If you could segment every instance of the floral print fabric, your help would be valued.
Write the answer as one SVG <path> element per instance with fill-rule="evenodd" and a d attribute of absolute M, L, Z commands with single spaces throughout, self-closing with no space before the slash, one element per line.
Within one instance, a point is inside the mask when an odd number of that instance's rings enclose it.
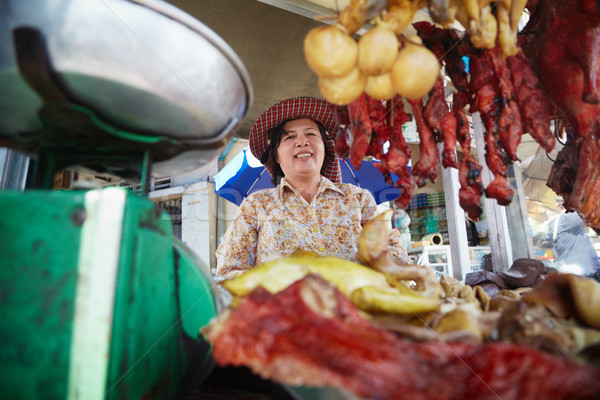
<path fill-rule="evenodd" d="M 335 184 L 323 176 L 318 191 L 310 204 L 283 179 L 280 185 L 275 188 L 262 190 L 252 194 L 243 201 L 234 219 L 231 223 L 216 252 L 217 262 L 217 275 L 229 277 L 235 276 L 257 265 L 292 254 L 295 250 L 303 250 L 326 256 L 334 256 L 358 262 L 356 258 L 358 237 L 363 224 L 374 217 L 376 210 L 376 204 L 370 192 L 354 185 L 341 183 Z M 398 261 L 404 263 L 411 262 L 402 246 L 400 232 L 391 229 L 389 242 L 391 255 Z"/>

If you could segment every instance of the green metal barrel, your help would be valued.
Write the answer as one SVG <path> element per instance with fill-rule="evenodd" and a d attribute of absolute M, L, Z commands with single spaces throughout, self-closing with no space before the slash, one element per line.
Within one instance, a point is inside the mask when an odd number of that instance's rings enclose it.
<path fill-rule="evenodd" d="M 0 392 L 5 399 L 135 399 L 174 398 L 189 384 L 199 384 L 213 367 L 209 347 L 199 334 L 199 329 L 217 313 L 212 279 L 194 255 L 173 237 L 170 219 L 148 199 L 117 187 L 88 191 L 0 191 L 0 316 Z"/>

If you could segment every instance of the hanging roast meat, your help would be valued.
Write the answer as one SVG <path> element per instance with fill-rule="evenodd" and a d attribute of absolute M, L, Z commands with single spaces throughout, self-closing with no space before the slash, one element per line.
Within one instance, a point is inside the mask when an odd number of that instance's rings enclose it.
<path fill-rule="evenodd" d="M 600 152 L 600 3 L 596 0 L 565 1 L 561 0 L 529 1 L 528 7 L 532 12 L 530 20 L 524 31 L 528 33 L 522 45 L 545 90 L 556 106 L 565 116 L 569 126 L 567 143 L 559 155 L 550 173 L 547 184 L 558 194 L 563 196 L 565 209 L 579 212 L 587 224 L 600 233 L 600 162 L 598 156 Z"/>
<path fill-rule="evenodd" d="M 433 183 L 436 180 L 439 160 L 439 152 L 436 143 L 434 133 L 425 119 L 423 113 L 424 106 L 421 99 L 408 99 L 408 103 L 412 106 L 413 114 L 419 135 L 419 149 L 420 153 L 419 160 L 413 166 L 412 174 L 415 176 L 416 182 L 419 187 L 423 187 L 426 183 L 425 179 L 430 179 Z"/>

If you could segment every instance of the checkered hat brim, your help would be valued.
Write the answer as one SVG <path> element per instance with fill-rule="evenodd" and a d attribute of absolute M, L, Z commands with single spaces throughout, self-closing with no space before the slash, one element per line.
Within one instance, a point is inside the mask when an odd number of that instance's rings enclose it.
<path fill-rule="evenodd" d="M 338 158 L 335 152 L 334 144 L 336 123 L 332 105 L 323 99 L 311 97 L 297 97 L 287 99 L 277 103 L 268 109 L 256 120 L 251 129 L 249 135 L 249 144 L 251 152 L 257 159 L 261 160 L 263 155 L 269 146 L 269 131 L 281 123 L 288 120 L 302 118 L 309 118 L 322 124 L 327 132 L 328 140 L 324 141 L 329 156 L 325 158 L 321 174 L 334 182 L 341 182 L 341 173 Z M 273 174 L 275 163 L 273 155 L 269 155 L 268 160 L 263 164 L 272 176 Z"/>

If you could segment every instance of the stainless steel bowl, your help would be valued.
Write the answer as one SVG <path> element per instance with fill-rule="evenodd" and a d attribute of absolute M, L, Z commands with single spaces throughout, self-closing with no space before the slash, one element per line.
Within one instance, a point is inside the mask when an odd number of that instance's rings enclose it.
<path fill-rule="evenodd" d="M 193 154 L 175 156 L 171 167 L 178 172 L 196 168 L 212 159 L 216 151 L 226 143 L 252 103 L 253 95 L 249 74 L 236 54 L 219 36 L 193 17 L 163 1 L 151 0 L 4 0 L 0 5 L 0 137 L 9 138 L 45 129 L 37 113 L 46 101 L 24 80 L 18 68 L 13 41 L 13 30 L 18 27 L 32 27 L 39 30 L 45 40 L 50 63 L 68 90 L 71 98 L 91 109 L 106 123 L 128 132 L 175 139 Z M 159 164 L 163 174 L 168 172 L 169 163 Z"/>

